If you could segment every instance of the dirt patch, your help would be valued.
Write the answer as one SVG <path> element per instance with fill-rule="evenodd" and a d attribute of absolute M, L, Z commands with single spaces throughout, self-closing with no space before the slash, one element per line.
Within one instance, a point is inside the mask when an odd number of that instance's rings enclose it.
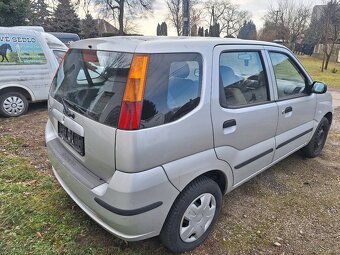
<path fill-rule="evenodd" d="M 15 118 L 4 118 L 0 117 L 0 133 L 2 136 L 9 135 L 13 135 L 23 141 L 22 147 L 16 151 L 19 156 L 24 156 L 30 158 L 32 166 L 41 171 L 49 172 L 51 166 L 47 157 L 47 151 L 45 146 L 44 137 L 45 127 L 47 120 L 47 105 L 44 101 L 44 103 L 40 103 L 32 104 L 29 111 L 26 115 Z"/>
<path fill-rule="evenodd" d="M 340 108 L 336 108 L 334 118 L 327 143 L 320 157 L 313 159 L 305 159 L 297 153 L 289 157 L 235 190 L 224 197 L 224 205 L 218 223 L 206 242 L 201 247 L 188 254 L 340 254 Z M 0 118 L 0 136 L 13 135 L 23 141 L 22 146 L 15 151 L 18 155 L 28 157 L 32 165 L 39 171 L 51 174 L 51 169 L 44 142 L 44 130 L 47 117 L 46 104 L 35 104 L 27 115 L 18 118 L 8 119 Z M 75 238 L 75 242 L 81 242 L 84 247 L 89 247 L 94 250 L 99 249 L 101 254 L 111 254 L 116 252 L 112 248 L 117 249 L 117 254 L 168 254 L 157 238 L 133 243 L 127 243 L 116 238 L 106 232 L 91 220 L 84 220 L 82 224 L 84 228 L 84 234 Z M 0 153 L 6 153 L 5 146 L 0 146 Z M 81 214 L 81 210 L 76 207 L 73 212 Z M 83 215 L 84 219 L 89 217 Z"/>

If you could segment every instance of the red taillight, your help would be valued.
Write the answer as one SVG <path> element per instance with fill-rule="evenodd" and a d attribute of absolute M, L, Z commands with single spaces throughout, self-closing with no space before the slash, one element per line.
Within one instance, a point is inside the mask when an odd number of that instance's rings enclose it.
<path fill-rule="evenodd" d="M 121 106 L 118 128 L 126 130 L 135 130 L 139 128 L 140 121 L 141 117 L 142 107 L 146 77 L 147 69 L 148 65 L 149 57 L 148 55 L 141 54 L 137 54 L 133 57 L 132 61 L 124 93 L 123 100 Z"/>
<path fill-rule="evenodd" d="M 123 100 L 121 108 L 119 124 L 119 128 L 129 130 L 135 130 L 139 128 L 139 124 L 141 115 L 142 102 L 124 102 Z"/>

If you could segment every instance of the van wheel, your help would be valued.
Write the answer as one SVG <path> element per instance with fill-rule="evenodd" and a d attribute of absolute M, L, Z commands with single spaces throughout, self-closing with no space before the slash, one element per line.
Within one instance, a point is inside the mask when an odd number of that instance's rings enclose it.
<path fill-rule="evenodd" d="M 26 113 L 28 109 L 28 102 L 25 96 L 24 97 L 21 93 L 15 92 L 9 92 L 0 96 L 0 114 L 6 117 L 14 117 L 22 115 Z"/>
<path fill-rule="evenodd" d="M 212 229 L 217 219 L 221 209 L 222 201 L 222 194 L 218 184 L 211 179 L 204 176 L 202 176 L 190 183 L 180 194 L 174 203 L 168 215 L 160 235 L 161 242 L 172 252 L 183 252 L 192 250 L 200 245 L 205 240 Z"/>
<path fill-rule="evenodd" d="M 303 155 L 309 158 L 313 158 L 319 156 L 323 148 L 326 141 L 330 125 L 327 119 L 324 116 L 320 122 L 311 140 L 310 141 L 302 150 Z"/>

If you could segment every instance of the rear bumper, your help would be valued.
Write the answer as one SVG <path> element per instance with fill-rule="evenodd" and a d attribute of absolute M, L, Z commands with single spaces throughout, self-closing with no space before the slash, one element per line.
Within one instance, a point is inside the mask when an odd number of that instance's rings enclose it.
<path fill-rule="evenodd" d="M 85 171 L 85 167 L 77 161 L 69 161 L 73 157 L 65 148 L 62 153 L 55 148 L 59 138 L 55 138 L 47 142 L 48 154 L 53 167 L 53 171 L 58 181 L 71 198 L 94 220 L 104 228 L 113 234 L 122 239 L 129 241 L 136 241 L 152 237 L 159 234 L 168 213 L 173 203 L 179 192 L 168 180 L 163 168 L 159 167 L 138 173 L 124 173 L 117 170 L 108 183 L 95 180 L 94 176 L 89 177 L 89 173 Z"/>

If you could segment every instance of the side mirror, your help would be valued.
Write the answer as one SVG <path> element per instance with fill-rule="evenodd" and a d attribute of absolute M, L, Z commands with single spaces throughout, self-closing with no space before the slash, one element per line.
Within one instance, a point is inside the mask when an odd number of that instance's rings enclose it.
<path fill-rule="evenodd" d="M 324 94 L 327 90 L 327 85 L 321 82 L 317 82 L 317 81 L 313 83 L 312 86 L 312 93 L 319 94 Z"/>

